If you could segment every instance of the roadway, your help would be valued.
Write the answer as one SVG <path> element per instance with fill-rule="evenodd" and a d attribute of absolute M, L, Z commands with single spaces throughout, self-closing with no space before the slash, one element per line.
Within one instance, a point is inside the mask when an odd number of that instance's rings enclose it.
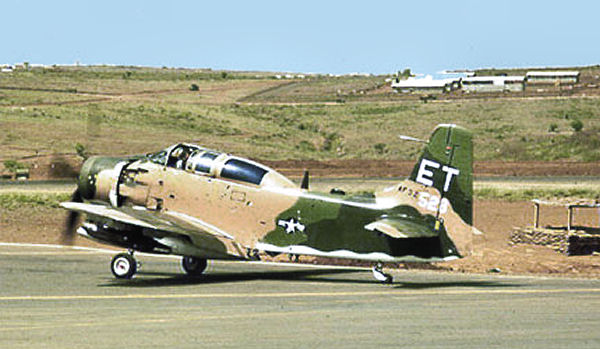
<path fill-rule="evenodd" d="M 126 281 L 114 279 L 109 270 L 110 254 L 102 250 L 64 248 L 44 246 L 0 244 L 0 346 L 5 348 L 144 347 L 196 348 L 201 347 L 315 347 L 504 348 L 600 348 L 600 280 L 532 277 L 510 277 L 499 275 L 474 275 L 419 271 L 393 271 L 395 282 L 391 285 L 377 284 L 368 270 L 357 268 L 323 267 L 231 262 L 211 262 L 204 278 L 188 279 L 182 275 L 175 258 L 139 256 L 143 266 L 136 278 Z"/>

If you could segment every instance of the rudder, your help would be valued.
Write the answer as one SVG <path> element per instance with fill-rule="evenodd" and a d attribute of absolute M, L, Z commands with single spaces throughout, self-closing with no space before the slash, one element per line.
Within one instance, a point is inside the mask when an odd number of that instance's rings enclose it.
<path fill-rule="evenodd" d="M 414 168 L 409 179 L 429 187 L 434 187 L 440 192 L 442 200 L 447 199 L 455 211 L 465 223 L 472 226 L 472 215 L 473 174 L 472 162 L 473 156 L 472 133 L 464 128 L 451 124 L 444 124 L 436 126 L 424 150 Z"/>

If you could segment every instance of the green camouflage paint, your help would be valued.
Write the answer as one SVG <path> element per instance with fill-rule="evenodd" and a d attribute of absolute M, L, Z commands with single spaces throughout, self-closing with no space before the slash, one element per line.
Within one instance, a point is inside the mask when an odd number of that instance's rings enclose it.
<path fill-rule="evenodd" d="M 436 218 L 432 215 L 422 215 L 414 208 L 410 206 L 397 206 L 393 208 L 383 210 L 366 208 L 353 204 L 358 202 L 350 198 L 344 203 L 325 201 L 316 196 L 300 198 L 295 205 L 278 216 L 275 222 L 294 220 L 300 222 L 304 227 L 304 231 L 287 232 L 285 226 L 277 225 L 276 229 L 268 233 L 261 242 L 267 243 L 282 247 L 296 245 L 307 246 L 325 252 L 344 250 L 365 254 L 376 252 L 380 252 L 396 257 L 411 255 L 424 258 L 435 257 L 441 258 L 455 254 L 456 249 L 448 237 L 442 224 L 437 232 L 435 226 Z M 371 231 L 364 228 L 368 224 L 387 217 L 399 218 L 407 225 L 417 229 L 430 231 L 434 237 L 426 238 L 412 238 L 396 239 L 376 231 Z M 454 253 L 447 253 L 450 249 Z"/>
<path fill-rule="evenodd" d="M 461 173 L 450 184 L 448 191 L 444 191 L 444 186 L 448 173 L 440 170 L 442 168 L 434 169 L 429 168 L 433 174 L 433 185 L 443 196 L 449 200 L 453 208 L 463 220 L 467 224 L 472 225 L 472 189 L 473 185 L 472 164 L 473 155 L 472 138 L 471 132 L 459 126 L 448 127 L 441 126 L 436 128 L 421 156 L 413 169 L 409 179 L 413 181 L 419 182 L 418 175 L 423 159 L 433 161 L 443 166 L 444 165 L 458 169 Z"/>
<path fill-rule="evenodd" d="M 346 250 L 362 254 L 378 252 L 394 257 L 400 257 L 410 255 L 423 258 L 438 257 L 459 256 L 457 248 L 447 233 L 447 228 L 439 213 L 422 214 L 414 207 L 407 205 L 399 205 L 393 208 L 377 209 L 375 205 L 368 206 L 363 204 L 367 203 L 375 204 L 374 198 L 349 198 L 320 194 L 311 194 L 299 198 L 295 205 L 280 214 L 275 220 L 276 228 L 264 236 L 261 242 L 281 247 L 298 245 L 305 246 L 324 252 Z M 466 224 L 472 225 L 472 135 L 466 129 L 452 125 L 441 125 L 435 130 L 408 180 L 436 188 L 442 199 L 447 199 L 453 209 Z M 422 237 L 395 238 L 381 232 L 366 229 L 365 225 L 382 220 L 391 221 L 402 230 L 420 232 Z M 299 223 L 298 229 L 288 229 L 286 224 Z"/>

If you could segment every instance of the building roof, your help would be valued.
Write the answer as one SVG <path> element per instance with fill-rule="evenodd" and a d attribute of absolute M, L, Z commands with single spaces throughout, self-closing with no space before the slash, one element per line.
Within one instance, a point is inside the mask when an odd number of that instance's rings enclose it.
<path fill-rule="evenodd" d="M 442 88 L 459 80 L 455 79 L 434 79 L 430 76 L 426 76 L 425 78 L 417 79 L 413 78 L 409 78 L 405 80 L 393 81 L 391 87 L 400 88 Z"/>
<path fill-rule="evenodd" d="M 527 78 L 528 77 L 532 76 L 537 77 L 574 77 L 579 76 L 580 72 L 578 71 L 530 71 L 526 73 Z"/>
<path fill-rule="evenodd" d="M 474 77 L 467 77 L 462 79 L 463 82 L 491 82 L 495 85 L 501 85 L 507 82 L 524 82 L 526 76 L 478 76 Z"/>

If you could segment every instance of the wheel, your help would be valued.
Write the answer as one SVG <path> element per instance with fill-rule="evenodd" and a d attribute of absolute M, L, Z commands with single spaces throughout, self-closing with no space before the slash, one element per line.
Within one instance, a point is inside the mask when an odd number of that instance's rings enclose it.
<path fill-rule="evenodd" d="M 137 270 L 137 262 L 134 257 L 130 254 L 126 253 L 120 253 L 113 258 L 111 262 L 111 270 L 113 274 L 116 278 L 123 279 L 131 279 Z"/>
<path fill-rule="evenodd" d="M 181 265 L 184 272 L 191 276 L 198 276 L 202 274 L 205 270 L 207 266 L 207 261 L 206 259 L 188 256 L 184 256 L 181 261 Z"/>
<path fill-rule="evenodd" d="M 391 284 L 393 281 L 393 277 L 389 274 L 383 272 L 383 267 L 382 263 L 377 263 L 377 265 L 372 268 L 372 272 L 375 279 L 383 283 L 387 283 Z"/>

